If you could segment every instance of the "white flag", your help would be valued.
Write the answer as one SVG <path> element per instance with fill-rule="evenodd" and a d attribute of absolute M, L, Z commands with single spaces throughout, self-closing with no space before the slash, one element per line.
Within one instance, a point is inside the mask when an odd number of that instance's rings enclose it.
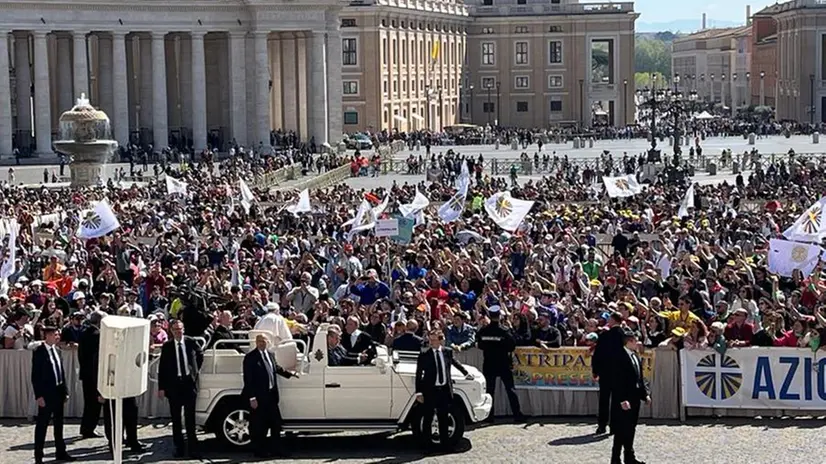
<path fill-rule="evenodd" d="M 784 231 L 783 236 L 789 240 L 804 242 L 812 242 L 819 243 L 822 237 L 826 237 L 826 225 L 823 220 L 826 209 L 826 197 L 822 197 L 819 201 L 814 204 L 809 208 L 796 220 L 794 224 Z"/>
<path fill-rule="evenodd" d="M 457 190 L 462 191 L 462 190 L 467 191 L 470 184 L 470 175 L 466 159 L 462 164 L 460 174 L 457 180 L 456 184 L 457 186 Z"/>
<path fill-rule="evenodd" d="M 785 277 L 791 277 L 794 270 L 800 270 L 805 278 L 811 274 L 818 263 L 822 252 L 821 248 L 816 245 L 776 239 L 770 239 L 770 251 L 768 257 L 768 267 L 769 271 Z"/>
<path fill-rule="evenodd" d="M 407 204 L 404 204 L 399 207 L 399 210 L 403 217 L 410 218 L 416 215 L 416 213 L 428 207 L 430 203 L 429 199 L 417 189 L 416 191 L 416 195 L 411 203 Z"/>
<path fill-rule="evenodd" d="M 376 218 L 374 214 L 374 211 L 370 204 L 367 200 L 363 200 L 356 213 L 354 220 L 351 222 L 353 226 L 347 234 L 345 239 L 351 240 L 353 236 L 363 231 L 369 230 L 375 227 L 376 223 Z"/>
<path fill-rule="evenodd" d="M 695 203 L 694 194 L 694 184 L 692 184 L 687 191 L 682 201 L 678 213 L 678 217 L 683 218 L 689 216 L 688 209 L 693 208 Z"/>
<path fill-rule="evenodd" d="M 247 214 L 248 214 L 252 203 L 255 201 L 255 197 L 252 192 L 243 179 L 239 180 L 239 184 L 241 196 L 241 202 L 242 206 Z"/>
<path fill-rule="evenodd" d="M 187 195 L 188 187 L 187 183 L 174 178 L 171 176 L 167 175 L 165 176 L 166 182 L 167 194 L 176 194 Z"/>
<path fill-rule="evenodd" d="M 79 237 L 83 239 L 89 239 L 101 237 L 119 228 L 120 224 L 109 204 L 107 200 L 100 201 L 90 210 L 83 211 L 80 216 L 80 224 L 76 234 Z"/>
<path fill-rule="evenodd" d="M 298 200 L 296 204 L 288 206 L 286 210 L 294 215 L 298 215 L 300 213 L 308 212 L 312 212 L 312 208 L 310 202 L 310 197 L 308 188 L 300 192 Z"/>
<path fill-rule="evenodd" d="M 381 203 L 372 209 L 374 218 L 378 218 L 384 213 L 387 208 L 389 204 L 389 199 L 390 195 L 388 190 L 385 197 Z"/>
<path fill-rule="evenodd" d="M 603 177 L 604 184 L 609 197 L 616 198 L 629 197 L 641 193 L 641 187 L 633 175 L 626 175 L 628 176 L 616 177 Z"/>
<path fill-rule="evenodd" d="M 512 198 L 509 191 L 496 193 L 485 201 L 484 207 L 490 217 L 498 226 L 507 231 L 513 232 L 517 230 L 519 226 L 530 211 L 535 202 Z"/>
<path fill-rule="evenodd" d="M 19 225 L 15 219 L 11 219 L 9 224 L 8 257 L 2 264 L 0 268 L 0 279 L 7 279 L 15 273 L 16 269 L 16 257 L 17 239 L 19 231 Z"/>
<path fill-rule="evenodd" d="M 457 181 L 458 188 L 453 197 L 439 208 L 438 213 L 443 222 L 448 223 L 455 221 L 460 218 L 464 210 L 470 182 L 467 172 L 466 163 L 462 173 Z"/>

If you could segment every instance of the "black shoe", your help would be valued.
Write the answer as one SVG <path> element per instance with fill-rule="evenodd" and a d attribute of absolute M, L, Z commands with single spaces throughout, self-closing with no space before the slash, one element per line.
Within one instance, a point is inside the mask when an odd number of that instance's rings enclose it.
<path fill-rule="evenodd" d="M 131 451 L 134 452 L 141 452 L 145 450 L 145 446 L 141 443 L 140 442 L 136 442 L 128 445 Z"/>
<path fill-rule="evenodd" d="M 175 458 L 181 458 L 185 457 L 186 453 L 181 449 L 176 449 L 174 455 Z"/>
<path fill-rule="evenodd" d="M 596 435 L 602 435 L 607 433 L 607 431 L 606 426 L 598 426 L 597 430 L 595 432 Z"/>
<path fill-rule="evenodd" d="M 89 433 L 85 433 L 81 435 L 82 439 L 86 439 L 103 438 L 104 436 L 94 431 Z"/>
<path fill-rule="evenodd" d="M 59 462 L 72 462 L 76 461 L 76 458 L 72 456 L 67 453 L 63 453 L 61 454 L 57 454 L 55 459 Z"/>

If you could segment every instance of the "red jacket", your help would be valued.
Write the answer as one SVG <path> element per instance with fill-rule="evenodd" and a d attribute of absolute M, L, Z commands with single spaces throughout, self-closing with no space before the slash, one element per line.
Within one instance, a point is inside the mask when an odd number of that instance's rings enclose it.
<path fill-rule="evenodd" d="M 730 322 L 727 326 L 724 332 L 725 339 L 728 341 L 744 341 L 747 345 L 751 345 L 754 332 L 754 325 L 748 322 L 744 322 L 739 328 L 734 322 Z"/>

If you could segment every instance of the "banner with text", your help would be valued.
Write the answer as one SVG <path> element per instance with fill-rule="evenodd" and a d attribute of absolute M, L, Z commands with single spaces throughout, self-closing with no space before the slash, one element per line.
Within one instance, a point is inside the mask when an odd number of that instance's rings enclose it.
<path fill-rule="evenodd" d="M 524 388 L 568 390 L 598 390 L 598 382 L 592 377 L 591 362 L 591 350 L 586 347 L 569 347 L 546 350 L 530 347 L 519 347 L 514 353 L 514 380 L 516 388 Z M 643 375 L 647 382 L 651 382 L 654 365 L 654 351 L 650 350 L 641 354 L 643 370 Z"/>
<path fill-rule="evenodd" d="M 809 348 L 761 348 L 730 349 L 723 355 L 711 350 L 681 350 L 682 380 L 682 394 L 684 406 L 708 408 L 793 409 L 826 410 L 826 357 L 819 356 Z"/>

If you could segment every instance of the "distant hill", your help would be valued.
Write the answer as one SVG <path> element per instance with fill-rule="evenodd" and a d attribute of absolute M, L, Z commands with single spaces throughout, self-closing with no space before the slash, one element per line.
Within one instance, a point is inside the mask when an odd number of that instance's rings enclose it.
<path fill-rule="evenodd" d="M 635 35 L 637 40 L 655 40 L 665 42 L 672 42 L 676 38 L 680 37 L 681 34 L 676 34 L 672 32 L 668 31 L 662 32 L 641 32 L 637 31 Z"/>
<path fill-rule="evenodd" d="M 675 20 L 667 22 L 654 22 L 636 21 L 636 33 L 651 33 L 665 31 L 688 33 L 696 32 L 701 29 L 701 18 L 695 19 L 687 19 Z M 744 24 L 742 22 L 708 19 L 706 26 L 709 28 L 722 28 L 740 26 Z"/>

